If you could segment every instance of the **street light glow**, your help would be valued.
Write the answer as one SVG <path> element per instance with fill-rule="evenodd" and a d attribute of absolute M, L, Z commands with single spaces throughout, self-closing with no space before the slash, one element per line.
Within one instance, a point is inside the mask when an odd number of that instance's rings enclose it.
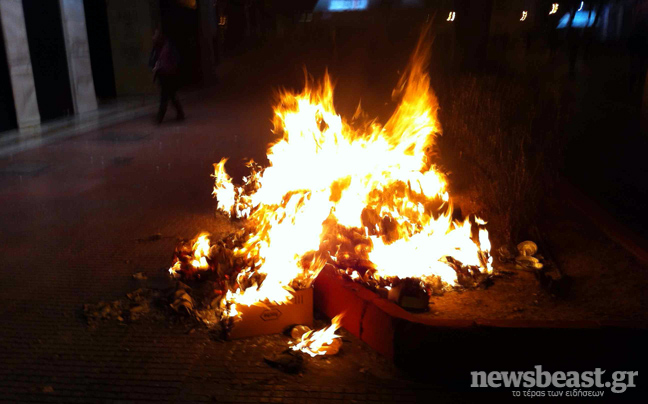
<path fill-rule="evenodd" d="M 554 14 L 558 11 L 559 5 L 558 3 L 553 3 L 552 6 L 552 8 L 549 14 L 549 15 Z"/>

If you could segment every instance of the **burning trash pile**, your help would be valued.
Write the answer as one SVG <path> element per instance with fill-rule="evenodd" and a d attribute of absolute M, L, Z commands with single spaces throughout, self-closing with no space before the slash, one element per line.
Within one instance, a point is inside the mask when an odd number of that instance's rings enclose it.
<path fill-rule="evenodd" d="M 308 288 L 324 266 L 330 266 L 368 287 L 385 292 L 406 282 L 428 296 L 458 287 L 475 287 L 492 274 L 491 248 L 485 221 L 476 217 L 456 218 L 448 191 L 446 179 L 429 158 L 435 151 L 435 137 L 442 132 L 437 117 L 437 99 L 431 91 L 427 69 L 429 47 L 423 35 L 393 95 L 401 101 L 391 117 L 383 126 L 374 120 L 352 125 L 334 111 L 333 87 L 327 73 L 319 85 L 308 80 L 302 93 L 283 91 L 274 110 L 274 134 L 282 138 L 268 148 L 269 166 L 261 167 L 250 160 L 250 174 L 237 186 L 225 170 L 226 158 L 215 164 L 213 195 L 217 198 L 217 210 L 233 219 L 243 219 L 241 230 L 218 241 L 204 233 L 177 248 L 170 274 L 179 279 L 209 278 L 218 285 L 218 313 L 225 322 L 239 321 L 241 308 L 254 305 L 279 304 L 289 301 L 295 291 Z"/>

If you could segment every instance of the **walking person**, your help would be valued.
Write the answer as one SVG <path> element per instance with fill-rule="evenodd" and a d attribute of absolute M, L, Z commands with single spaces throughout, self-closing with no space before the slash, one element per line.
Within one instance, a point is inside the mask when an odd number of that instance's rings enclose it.
<path fill-rule="evenodd" d="M 180 85 L 179 62 L 179 55 L 176 48 L 162 32 L 159 28 L 154 32 L 153 41 L 153 47 L 150 58 L 149 64 L 152 68 L 154 76 L 153 80 L 158 81 L 161 89 L 160 104 L 156 120 L 158 124 L 162 123 L 170 100 L 173 104 L 176 112 L 176 120 L 184 120 L 185 117 L 183 109 L 177 96 L 177 91 Z"/>

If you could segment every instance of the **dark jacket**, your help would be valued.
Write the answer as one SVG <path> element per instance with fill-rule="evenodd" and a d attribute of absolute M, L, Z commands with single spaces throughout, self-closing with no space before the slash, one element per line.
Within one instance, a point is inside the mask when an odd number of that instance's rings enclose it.
<path fill-rule="evenodd" d="M 157 76 L 173 76 L 179 74 L 179 56 L 175 47 L 167 40 L 160 46 L 153 48 L 149 60 L 149 66 L 153 69 Z"/>

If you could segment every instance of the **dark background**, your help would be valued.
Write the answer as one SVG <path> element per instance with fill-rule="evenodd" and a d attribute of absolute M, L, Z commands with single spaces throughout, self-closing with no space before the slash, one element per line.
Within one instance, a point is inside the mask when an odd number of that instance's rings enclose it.
<path fill-rule="evenodd" d="M 0 132 L 9 130 L 17 127 L 13 95 L 4 43 L 0 34 Z"/>
<path fill-rule="evenodd" d="M 59 3 L 54 1 L 23 0 L 24 15 L 35 85 L 38 90 L 36 94 L 42 122 L 63 116 L 71 115 L 73 111 L 73 105 L 69 79 L 68 70 Z"/>

